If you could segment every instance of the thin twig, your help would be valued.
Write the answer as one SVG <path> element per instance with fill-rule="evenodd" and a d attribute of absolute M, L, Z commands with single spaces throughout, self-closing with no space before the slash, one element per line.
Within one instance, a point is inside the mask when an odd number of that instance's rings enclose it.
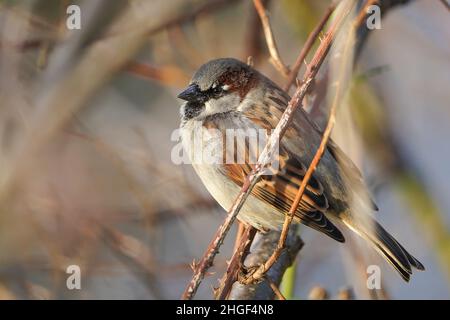
<path fill-rule="evenodd" d="M 356 30 L 356 27 L 361 25 L 364 19 L 366 19 L 369 6 L 379 3 L 380 0 L 368 0 L 364 7 L 363 8 L 359 13 L 352 26 L 353 29 Z"/>
<path fill-rule="evenodd" d="M 253 8 L 253 4 L 251 4 L 252 7 L 249 13 L 248 22 L 249 20 L 246 34 L 244 38 L 244 42 L 243 47 L 244 47 L 243 58 L 246 59 L 251 56 L 255 65 L 259 63 L 262 53 L 262 47 L 263 47 L 261 34 L 263 33 L 262 27 L 258 13 Z M 267 0 L 263 0 L 263 5 L 266 5 Z"/>
<path fill-rule="evenodd" d="M 286 299 L 279 289 L 277 285 L 272 281 L 270 279 L 266 277 L 266 280 L 269 284 L 271 288 L 274 292 L 276 296 L 277 296 L 279 300 L 286 300 Z"/>
<path fill-rule="evenodd" d="M 309 35 L 305 43 L 294 64 L 288 77 L 287 83 L 283 89 L 284 91 L 288 92 L 291 87 L 297 78 L 297 75 L 306 57 L 320 33 L 329 19 L 334 10 L 335 10 L 336 4 L 333 2 L 328 8 L 322 19 L 321 19 L 319 23 Z"/>
<path fill-rule="evenodd" d="M 266 11 L 261 1 L 262 0 L 253 0 L 254 5 L 260 17 L 264 32 L 266 41 L 269 51 L 271 58 L 272 63 L 284 76 L 288 76 L 290 72 L 289 68 L 282 62 L 275 40 L 273 34 L 268 16 Z"/>
<path fill-rule="evenodd" d="M 234 252 L 238 249 L 242 241 L 242 238 L 246 229 L 246 225 L 243 223 L 239 221 L 238 222 L 238 228 L 237 232 L 234 246 L 233 251 Z"/>
<path fill-rule="evenodd" d="M 190 282 L 183 293 L 181 299 L 185 300 L 193 298 L 197 290 L 207 271 L 212 265 L 215 257 L 219 251 L 218 251 L 224 240 L 231 226 L 234 222 L 239 212 L 254 186 L 259 180 L 259 176 L 258 172 L 261 171 L 261 166 L 257 165 L 250 175 L 246 179 L 242 188 L 233 205 L 229 211 L 227 217 L 216 232 L 201 260 L 198 264 L 194 266 L 194 274 Z"/>
<path fill-rule="evenodd" d="M 281 255 L 274 266 L 269 270 L 264 279 L 256 284 L 244 285 L 239 282 L 240 278 L 245 277 L 245 269 L 257 268 L 258 266 L 266 261 L 276 248 L 281 233 L 277 231 L 270 231 L 266 233 L 257 233 L 251 244 L 249 251 L 246 255 L 241 268 L 238 273 L 238 277 L 230 289 L 229 293 L 223 294 L 227 299 L 234 300 L 260 300 L 275 299 L 275 294 L 266 279 L 270 279 L 275 284 L 279 286 L 286 271 L 294 262 L 299 252 L 303 246 L 303 242 L 298 235 L 298 226 L 296 225 L 289 229 L 289 235 L 286 242 L 286 248 Z"/>
<path fill-rule="evenodd" d="M 238 272 L 239 271 L 247 253 L 256 234 L 256 229 L 250 226 L 246 226 L 241 223 L 240 225 L 244 226 L 243 232 L 239 240 L 239 242 L 228 265 L 227 270 L 220 281 L 220 285 L 215 292 L 215 298 L 219 300 L 224 300 L 227 296 L 234 282 L 236 281 Z"/>

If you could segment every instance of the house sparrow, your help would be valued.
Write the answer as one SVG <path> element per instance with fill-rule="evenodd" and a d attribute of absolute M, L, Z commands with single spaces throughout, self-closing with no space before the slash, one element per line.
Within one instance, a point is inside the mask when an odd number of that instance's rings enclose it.
<path fill-rule="evenodd" d="M 277 125 L 290 99 L 287 93 L 266 77 L 246 64 L 235 59 L 225 58 L 210 61 L 199 68 L 186 90 L 177 97 L 186 101 L 181 108 L 181 134 L 182 144 L 196 172 L 209 192 L 225 210 L 229 210 L 256 161 L 249 161 L 251 155 L 256 158 L 262 150 L 251 149 L 248 136 L 240 146 L 228 144 L 227 134 L 252 130 L 270 133 Z M 409 281 L 412 267 L 424 271 L 424 266 L 401 246 L 383 227 L 367 214 L 356 213 L 350 204 L 367 196 L 360 172 L 352 162 L 331 139 L 321 160 L 309 182 L 294 218 L 294 222 L 304 224 L 340 242 L 345 242 L 344 237 L 335 224 L 347 227 L 369 242 L 400 274 L 404 280 Z M 321 141 L 322 133 L 304 110 L 299 108 L 278 146 L 277 166 L 272 165 L 255 186 L 239 213 L 238 219 L 261 231 L 272 230 L 281 230 L 285 216 L 289 210 L 307 169 Z M 197 157 L 205 148 L 213 159 L 198 161 Z M 242 162 L 234 161 L 237 153 L 244 154 Z M 234 134 L 233 140 L 240 137 Z"/>

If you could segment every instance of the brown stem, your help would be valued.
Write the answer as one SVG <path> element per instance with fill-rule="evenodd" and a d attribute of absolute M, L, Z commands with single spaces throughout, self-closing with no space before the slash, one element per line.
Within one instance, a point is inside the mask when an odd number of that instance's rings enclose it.
<path fill-rule="evenodd" d="M 315 41 L 329 19 L 334 10 L 336 6 L 333 2 L 328 8 L 326 12 L 323 17 L 315 28 L 309 35 L 305 43 L 294 64 L 288 77 L 287 83 L 283 89 L 284 89 L 287 93 L 297 78 L 297 75 L 306 57 Z"/>
<path fill-rule="evenodd" d="M 276 248 L 278 240 L 280 236 L 280 232 L 276 231 L 270 231 L 266 233 L 257 233 L 248 252 L 242 265 L 243 269 L 238 273 L 238 279 L 233 285 L 227 297 L 229 300 L 264 300 L 276 298 L 276 295 L 270 285 L 270 281 L 277 286 L 279 286 L 285 272 L 294 262 L 299 252 L 303 246 L 303 242 L 298 235 L 298 226 L 292 226 L 289 231 L 289 235 L 286 244 L 286 248 L 274 266 L 265 276 L 261 281 L 255 284 L 243 285 L 239 281 L 245 274 L 245 270 L 253 270 L 266 261 Z"/>
<path fill-rule="evenodd" d="M 286 77 L 290 72 L 289 68 L 282 62 L 276 43 L 271 27 L 269 17 L 268 19 L 267 13 L 261 1 L 262 0 L 253 0 L 254 5 L 260 17 L 264 32 L 271 59 L 272 64 Z"/>
<path fill-rule="evenodd" d="M 183 293 L 181 299 L 185 300 L 193 298 L 196 292 L 208 269 L 212 266 L 214 259 L 218 252 L 219 247 L 221 246 L 228 232 L 236 218 L 245 201 L 246 200 L 255 184 L 259 181 L 259 177 L 258 172 L 261 171 L 261 166 L 257 165 L 250 175 L 246 179 L 242 188 L 233 205 L 229 211 L 227 217 L 218 229 L 216 233 L 199 263 L 194 268 L 194 275 Z"/>
<path fill-rule="evenodd" d="M 269 279 L 267 279 L 268 282 L 271 288 L 274 292 L 276 296 L 277 296 L 279 300 L 286 300 L 286 299 L 279 289 L 277 285 L 272 281 Z"/>
<path fill-rule="evenodd" d="M 249 20 L 246 34 L 244 38 L 244 43 L 243 45 L 244 49 L 243 56 L 243 60 L 248 59 L 248 57 L 252 57 L 254 65 L 258 65 L 260 61 L 262 53 L 262 47 L 263 47 L 261 35 L 263 31 L 259 16 L 257 12 L 251 8 L 248 19 Z M 263 5 L 267 5 L 268 1 L 267 0 L 263 0 Z M 253 7 L 253 4 L 250 5 Z"/>
<path fill-rule="evenodd" d="M 238 249 L 240 245 L 243 240 L 244 233 L 246 230 L 246 225 L 243 223 L 239 221 L 238 222 L 238 228 L 234 245 L 233 252 L 233 253 Z"/>
<path fill-rule="evenodd" d="M 246 254 L 247 253 L 256 234 L 256 229 L 250 226 L 245 226 L 241 223 L 240 225 L 244 226 L 243 232 L 241 236 L 231 259 L 228 265 L 227 271 L 225 273 L 220 282 L 219 288 L 215 291 L 215 298 L 219 300 L 225 300 L 233 284 L 237 280 L 237 275 L 240 269 Z"/>

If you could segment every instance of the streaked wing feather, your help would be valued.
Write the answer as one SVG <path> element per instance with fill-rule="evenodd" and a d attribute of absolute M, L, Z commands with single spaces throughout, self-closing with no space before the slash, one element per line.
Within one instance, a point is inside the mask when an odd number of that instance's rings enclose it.
<path fill-rule="evenodd" d="M 280 155 L 283 159 L 279 165 L 283 164 L 275 174 L 262 176 L 260 180 L 252 191 L 252 195 L 271 206 L 282 213 L 287 214 L 294 200 L 305 173 L 304 166 L 296 159 L 294 155 L 290 155 L 285 151 Z M 328 203 L 322 187 L 319 181 L 313 176 L 309 182 L 295 215 L 302 223 L 329 236 L 337 241 L 344 242 L 345 240 L 342 234 L 325 215 L 324 212 L 328 207 Z M 247 164 L 224 164 L 225 174 L 233 180 L 237 185 L 242 186 L 245 178 L 251 171 L 252 166 Z"/>
<path fill-rule="evenodd" d="M 350 158 L 346 155 L 336 143 L 330 138 L 327 144 L 327 150 L 337 162 L 341 171 L 343 176 L 353 188 L 356 193 L 365 200 L 370 201 L 373 209 L 378 211 L 378 208 L 369 193 L 360 171 Z M 274 103 L 270 105 L 271 112 L 274 116 L 274 121 L 275 125 L 290 100 L 289 96 L 284 92 L 276 88 L 269 97 Z M 323 134 L 322 130 L 318 127 L 316 123 L 311 120 L 304 109 L 300 107 L 292 124 L 293 127 L 300 125 L 301 121 L 296 121 L 296 117 L 300 117 L 304 118 L 314 130 L 322 136 Z M 300 127 L 296 129 L 299 131 Z M 275 112 L 274 109 L 278 109 Z"/>

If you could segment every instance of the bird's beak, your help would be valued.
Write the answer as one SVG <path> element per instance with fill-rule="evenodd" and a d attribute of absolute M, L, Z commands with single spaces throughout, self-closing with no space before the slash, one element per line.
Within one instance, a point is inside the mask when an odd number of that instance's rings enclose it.
<path fill-rule="evenodd" d="M 187 101 L 197 101 L 201 100 L 202 96 L 202 93 L 199 87 L 195 84 L 190 84 L 186 89 L 177 96 L 180 99 Z"/>

